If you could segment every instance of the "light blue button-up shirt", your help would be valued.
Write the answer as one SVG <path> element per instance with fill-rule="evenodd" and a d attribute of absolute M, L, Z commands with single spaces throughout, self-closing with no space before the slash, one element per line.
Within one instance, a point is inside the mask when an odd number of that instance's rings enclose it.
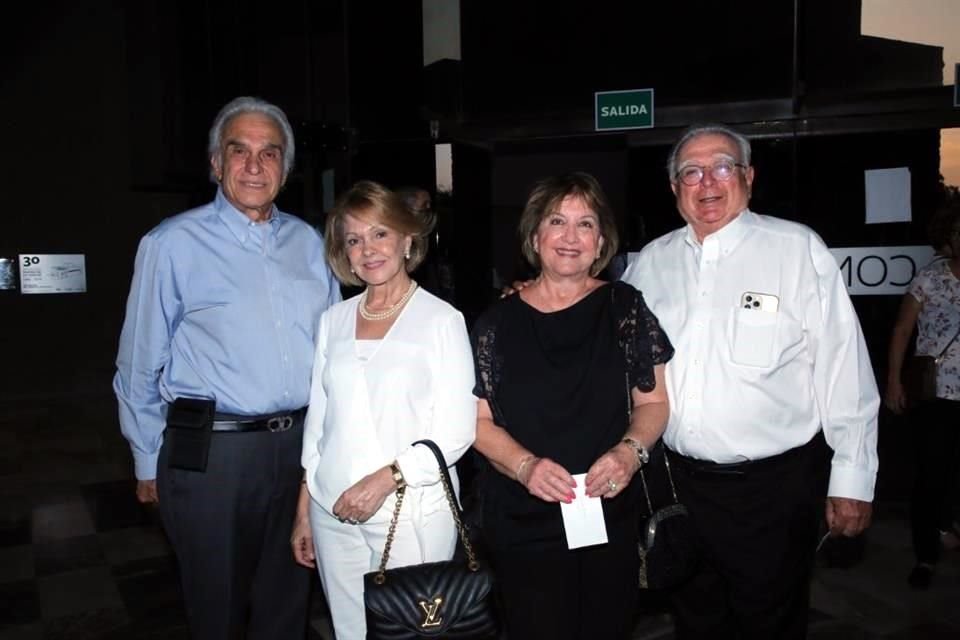
<path fill-rule="evenodd" d="M 132 448 L 138 480 L 155 479 L 158 453 L 162 442 L 167 403 L 180 396 L 214 398 L 219 412 L 242 415 L 261 415 L 302 407 L 308 403 L 316 332 L 320 313 L 341 298 L 337 284 L 325 261 L 322 238 L 304 221 L 275 209 L 269 221 L 257 224 L 232 206 L 219 190 L 213 202 L 165 220 L 143 237 L 138 250 L 120 343 L 113 386 L 118 398 L 121 429 Z"/>

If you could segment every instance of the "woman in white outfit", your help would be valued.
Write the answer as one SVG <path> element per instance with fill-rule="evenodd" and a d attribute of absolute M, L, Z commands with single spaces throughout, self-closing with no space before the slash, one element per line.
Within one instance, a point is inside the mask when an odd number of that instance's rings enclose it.
<path fill-rule="evenodd" d="M 297 562 L 318 569 L 338 640 L 361 639 L 366 635 L 362 576 L 378 567 L 399 484 L 407 487 L 390 556 L 390 567 L 450 559 L 455 549 L 456 532 L 432 452 L 412 442 L 426 437 L 436 442 L 451 467 L 474 442 L 476 413 L 472 354 L 463 317 L 457 310 L 419 287 L 408 275 L 424 258 L 430 226 L 405 207 L 395 194 L 374 182 L 362 181 L 341 196 L 327 220 L 325 242 L 328 261 L 341 282 L 367 286 L 361 294 L 329 308 L 320 318 L 309 408 L 305 425 L 302 458 L 305 475 L 291 542 Z M 449 469 L 457 491 L 457 477 L 454 468 Z"/>

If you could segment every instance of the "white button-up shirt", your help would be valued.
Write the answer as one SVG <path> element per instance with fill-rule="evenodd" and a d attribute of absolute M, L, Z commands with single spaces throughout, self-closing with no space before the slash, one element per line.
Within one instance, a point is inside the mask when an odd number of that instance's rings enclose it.
<path fill-rule="evenodd" d="M 821 428 L 834 453 L 828 495 L 872 501 L 878 462 L 876 449 L 879 394 L 859 322 L 840 276 L 837 263 L 817 234 L 803 225 L 746 211 L 700 244 L 689 225 L 652 241 L 628 266 L 622 279 L 640 289 L 677 351 L 665 370 L 671 413 L 663 441 L 673 450 L 690 457 L 724 463 L 767 458 L 807 443 Z"/>

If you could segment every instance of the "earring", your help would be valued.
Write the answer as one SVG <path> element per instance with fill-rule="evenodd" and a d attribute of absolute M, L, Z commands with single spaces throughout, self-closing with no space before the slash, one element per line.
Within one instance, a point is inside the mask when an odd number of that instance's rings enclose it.
<path fill-rule="evenodd" d="M 409 260 L 411 256 L 410 249 L 408 246 L 405 251 L 405 259 L 408 260 Z"/>

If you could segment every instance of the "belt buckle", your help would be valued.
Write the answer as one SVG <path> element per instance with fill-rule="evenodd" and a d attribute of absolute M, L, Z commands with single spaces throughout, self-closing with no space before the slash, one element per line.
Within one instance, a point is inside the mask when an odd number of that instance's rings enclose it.
<path fill-rule="evenodd" d="M 277 433 L 289 430 L 293 424 L 293 417 L 289 415 L 273 417 L 267 419 L 267 429 L 271 432 Z"/>

